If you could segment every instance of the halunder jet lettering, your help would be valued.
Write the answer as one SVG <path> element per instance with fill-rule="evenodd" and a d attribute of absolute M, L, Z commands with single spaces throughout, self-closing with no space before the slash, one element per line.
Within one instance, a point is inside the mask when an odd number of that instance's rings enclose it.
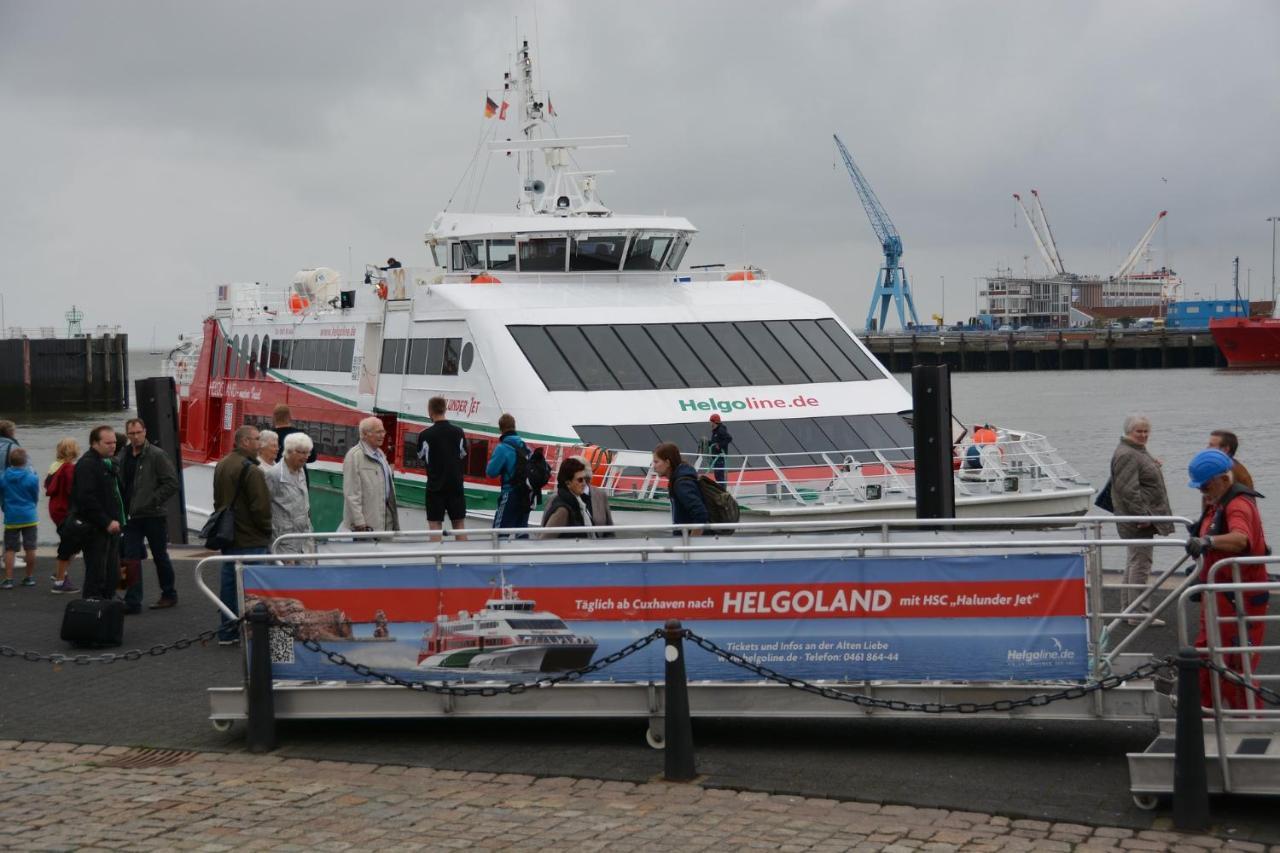
<path fill-rule="evenodd" d="M 841 614 L 874 613 L 888 610 L 893 600 L 890 592 L 884 589 L 790 590 L 783 589 L 771 592 L 761 591 L 724 591 L 722 602 L 722 613 L 745 615 L 778 614 Z"/>

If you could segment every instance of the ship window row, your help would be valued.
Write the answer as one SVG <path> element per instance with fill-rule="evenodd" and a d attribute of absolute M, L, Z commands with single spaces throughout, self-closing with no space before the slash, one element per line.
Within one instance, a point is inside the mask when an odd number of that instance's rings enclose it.
<path fill-rule="evenodd" d="M 470 363 L 470 359 L 464 358 L 462 338 L 388 338 L 383 341 L 380 369 L 381 374 L 436 375 L 455 375 L 459 373 L 460 362 Z M 466 348 L 472 349 L 469 343 Z"/>
<path fill-rule="evenodd" d="M 636 390 L 778 385 L 854 381 L 885 378 L 882 368 L 833 318 L 818 319 L 627 325 L 557 326 L 508 326 L 509 331 L 549 391 Z"/>
<path fill-rule="evenodd" d="M 349 373 L 353 363 L 354 339 L 312 340 L 272 340 L 269 335 L 235 335 L 230 339 L 220 338 L 221 344 L 215 348 L 211 376 L 238 379 L 265 377 L 270 369 L 310 370 Z"/>
<path fill-rule="evenodd" d="M 642 232 L 638 234 L 616 233 L 588 233 L 549 237 L 533 237 L 517 241 L 513 239 L 482 239 L 460 240 L 450 244 L 449 265 L 452 271 L 597 272 L 677 270 L 690 241 L 684 234 Z"/>
<path fill-rule="evenodd" d="M 486 475 L 486 469 L 489 459 L 490 440 L 482 438 L 466 438 L 467 455 L 463 463 L 465 476 L 483 479 Z M 408 470 L 425 471 L 425 463 L 419 456 L 420 446 L 419 437 L 421 433 L 410 431 L 405 433 L 403 441 L 402 467 Z"/>
<path fill-rule="evenodd" d="M 348 449 L 359 442 L 359 427 L 333 423 L 296 419 L 291 421 L 293 427 L 307 435 L 312 440 L 316 453 L 321 456 L 342 458 Z M 273 429 L 270 422 L 253 415 L 245 415 L 242 419 L 243 424 L 256 426 L 260 430 Z"/>
<path fill-rule="evenodd" d="M 911 454 L 901 448 L 913 448 L 913 434 L 905 419 L 897 414 L 886 414 L 757 420 L 735 420 L 744 411 L 731 407 L 721 415 L 732 438 L 727 467 L 741 466 L 745 456 L 748 468 L 767 467 L 764 454 L 802 454 L 774 460 L 780 465 L 843 463 L 846 454 L 861 462 L 875 462 L 881 457 L 891 462 L 909 459 Z M 659 443 L 672 442 L 687 456 L 706 455 L 711 426 L 705 419 L 693 422 L 650 425 L 590 425 L 573 427 L 585 443 L 610 450 L 621 449 L 651 452 Z"/>

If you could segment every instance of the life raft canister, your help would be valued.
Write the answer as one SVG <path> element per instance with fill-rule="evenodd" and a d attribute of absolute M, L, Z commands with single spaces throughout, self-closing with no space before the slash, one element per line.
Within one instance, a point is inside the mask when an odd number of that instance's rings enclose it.
<path fill-rule="evenodd" d="M 724 281 L 755 281 L 755 275 L 752 270 L 739 270 L 725 274 Z"/>
<path fill-rule="evenodd" d="M 379 299 L 386 300 L 388 293 L 388 288 L 385 280 L 381 280 L 375 285 L 375 290 Z"/>
<path fill-rule="evenodd" d="M 472 276 L 471 281 L 472 284 L 500 284 L 502 280 L 486 273 L 481 273 Z"/>
<path fill-rule="evenodd" d="M 310 300 L 296 292 L 290 295 L 288 302 L 288 306 L 291 313 L 295 314 L 300 314 L 309 308 L 310 304 Z"/>

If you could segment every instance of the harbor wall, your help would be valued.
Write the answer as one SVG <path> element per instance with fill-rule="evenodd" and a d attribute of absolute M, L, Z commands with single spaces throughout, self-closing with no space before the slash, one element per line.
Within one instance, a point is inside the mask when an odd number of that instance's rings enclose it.
<path fill-rule="evenodd" d="M 907 372 L 916 364 L 946 364 L 954 371 L 1100 370 L 1205 367 L 1225 367 L 1226 363 L 1208 331 L 1189 332 L 1162 329 L 1150 331 L 1103 332 L 1056 330 L 1039 332 L 912 334 L 887 334 L 869 335 L 862 338 L 873 354 L 892 372 Z"/>
<path fill-rule="evenodd" d="M 89 336 L 69 338 L 12 338 L 0 340 L 0 409 L 7 413 L 22 410 L 98 410 L 125 409 L 131 405 L 128 378 L 128 336 L 124 334 L 106 334 L 97 337 Z"/>

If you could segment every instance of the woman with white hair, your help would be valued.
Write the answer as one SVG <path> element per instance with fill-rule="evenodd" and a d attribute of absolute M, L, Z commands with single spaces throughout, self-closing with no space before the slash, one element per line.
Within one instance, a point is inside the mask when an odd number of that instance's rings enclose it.
<path fill-rule="evenodd" d="M 275 465 L 279 454 L 279 441 L 277 432 L 267 429 L 262 429 L 259 434 L 260 442 L 258 456 L 258 465 L 263 468 L 264 472 Z"/>
<path fill-rule="evenodd" d="M 1145 415 L 1135 414 L 1126 417 L 1123 427 L 1124 432 L 1111 461 L 1112 500 L 1115 514 L 1123 516 L 1169 516 L 1171 511 L 1160 462 L 1149 453 L 1146 446 L 1151 432 L 1151 423 Z M 1149 579 L 1153 556 L 1153 546 L 1130 546 L 1127 550 L 1125 582 L 1129 586 L 1122 591 L 1122 602 L 1125 609 L 1142 593 Z M 1119 535 L 1126 539 L 1152 539 L 1157 532 L 1165 536 L 1173 531 L 1172 522 L 1153 523 L 1121 523 L 1117 525 Z M 1150 598 L 1141 607 L 1143 613 L 1151 609 Z M 1130 624 L 1136 624 L 1137 620 L 1131 617 Z"/>
<path fill-rule="evenodd" d="M 359 423 L 360 441 L 346 452 L 343 464 L 343 493 L 344 501 L 343 528 L 352 531 L 374 531 L 399 530 L 398 511 L 391 468 L 381 448 L 387 431 L 378 417 L 367 417 Z"/>
<path fill-rule="evenodd" d="M 284 450 L 281 460 L 264 472 L 271 499 L 273 539 L 291 533 L 312 533 L 309 503 L 309 493 L 305 465 L 312 451 L 312 441 L 305 433 L 295 432 L 285 437 Z M 312 553 L 315 549 L 312 540 L 296 540 L 280 543 L 278 553 Z"/>

